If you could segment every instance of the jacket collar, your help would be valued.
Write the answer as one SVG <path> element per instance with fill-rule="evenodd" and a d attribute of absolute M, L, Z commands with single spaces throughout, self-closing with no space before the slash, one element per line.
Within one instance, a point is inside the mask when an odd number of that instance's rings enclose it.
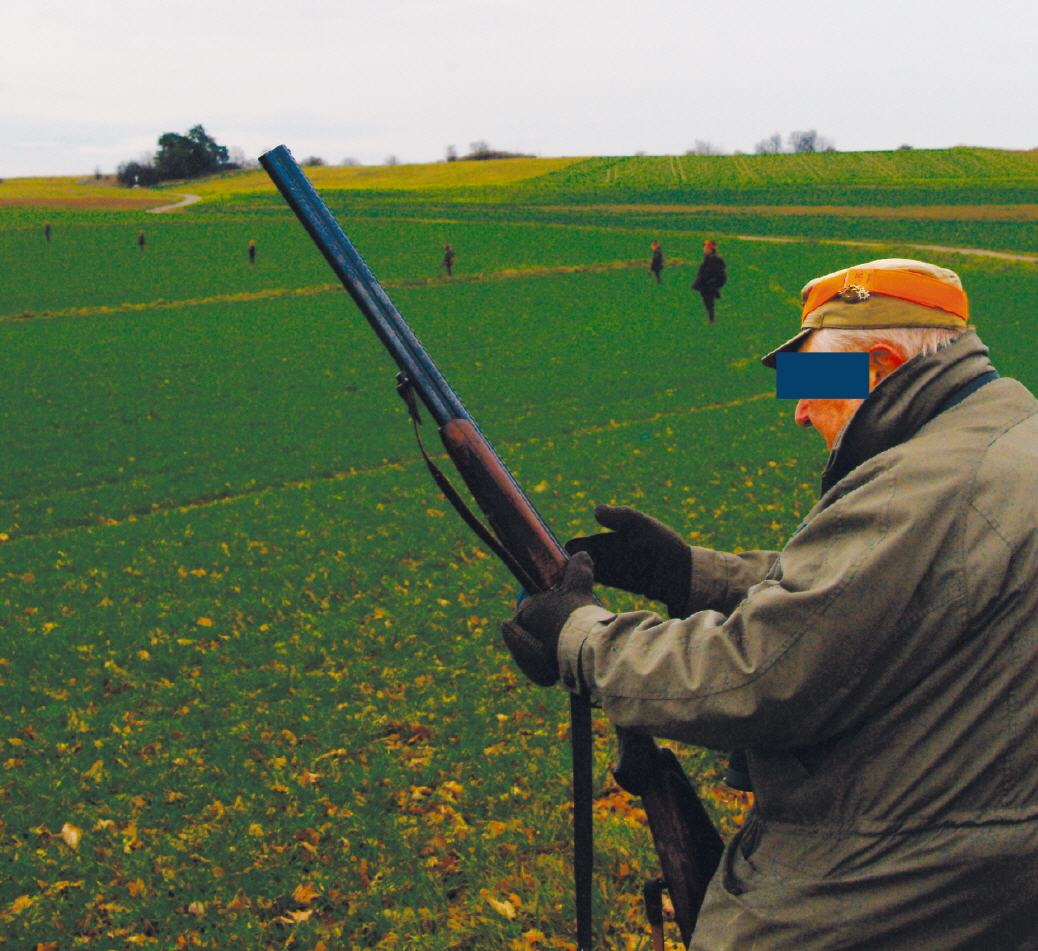
<path fill-rule="evenodd" d="M 822 475 L 821 490 L 822 496 L 854 469 L 872 457 L 909 439 L 926 423 L 934 417 L 955 392 L 976 378 L 994 369 L 988 358 L 988 349 L 972 331 L 963 334 L 948 347 L 934 354 L 915 357 L 880 382 L 852 417 L 838 437 Z"/>

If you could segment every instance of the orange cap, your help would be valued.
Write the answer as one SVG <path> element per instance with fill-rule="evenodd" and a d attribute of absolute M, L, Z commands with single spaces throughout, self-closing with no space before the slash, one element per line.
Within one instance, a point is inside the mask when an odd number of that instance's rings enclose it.
<path fill-rule="evenodd" d="M 877 260 L 848 268 L 811 280 L 802 290 L 801 328 L 794 336 L 761 359 L 765 366 L 774 367 L 778 352 L 797 350 L 812 331 L 826 327 L 854 329 L 905 327 L 929 327 L 951 329 L 966 329 L 969 316 L 968 299 L 957 274 L 945 268 L 917 260 L 892 258 Z"/>
<path fill-rule="evenodd" d="M 906 270 L 894 270 L 863 267 L 848 269 L 813 283 L 804 301 L 802 312 L 802 324 L 817 307 L 837 297 L 848 302 L 866 301 L 873 294 L 894 297 L 931 308 L 936 308 L 959 317 L 965 324 L 968 320 L 968 300 L 963 289 L 922 273 Z"/>

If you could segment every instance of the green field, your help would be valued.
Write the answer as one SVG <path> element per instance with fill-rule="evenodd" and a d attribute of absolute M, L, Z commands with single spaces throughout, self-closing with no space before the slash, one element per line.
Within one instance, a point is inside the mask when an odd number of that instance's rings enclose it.
<path fill-rule="evenodd" d="M 515 583 L 477 544 L 430 483 L 394 387 L 394 368 L 290 213 L 268 192 L 213 181 L 203 202 L 172 214 L 23 202 L 0 207 L 0 403 L 7 446 L 0 463 L 0 947 L 571 948 L 566 696 L 522 683 L 501 644 L 497 624 L 511 612 Z M 1038 262 L 912 249 L 916 243 L 1035 252 L 1035 155 L 971 152 L 791 157 L 599 159 L 505 172 L 462 170 L 449 192 L 438 167 L 397 187 L 328 181 L 330 204 L 456 390 L 561 537 L 592 531 L 595 502 L 629 502 L 665 519 L 698 543 L 726 549 L 779 546 L 812 503 L 825 455 L 818 434 L 797 429 L 757 357 L 796 329 L 800 286 L 812 276 L 875 256 L 923 256 L 959 270 L 971 297 L 973 319 L 1002 371 L 1038 388 L 1030 322 L 1038 296 Z M 596 718 L 596 947 L 648 949 L 639 889 L 656 866 L 638 802 L 618 790 L 607 772 L 616 748 L 607 721 Z M 718 239 L 732 275 L 712 328 L 688 289 L 705 235 Z M 720 783 L 716 754 L 684 747 L 678 752 L 727 832 L 747 805 Z M 668 169 L 706 176 L 737 197 L 709 209 L 659 207 Z M 790 210 L 852 185 L 886 196 L 856 211 Z M 646 270 L 650 240 L 659 238 L 670 263 L 658 288 Z M 455 279 L 437 269 L 446 240 L 459 252 Z M 634 600 L 603 592 L 610 605 L 633 608 Z M 260 249 L 254 268 L 243 253 L 250 238 Z"/>

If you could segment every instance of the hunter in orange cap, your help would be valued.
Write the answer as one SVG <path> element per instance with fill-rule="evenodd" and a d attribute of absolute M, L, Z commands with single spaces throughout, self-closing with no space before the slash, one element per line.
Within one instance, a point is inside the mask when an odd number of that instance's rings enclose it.
<path fill-rule="evenodd" d="M 664 265 L 663 258 L 663 254 L 659 240 L 653 240 L 651 246 L 652 253 L 649 270 L 655 277 L 657 284 L 661 284 L 661 274 Z"/>
<path fill-rule="evenodd" d="M 729 779 L 756 792 L 755 807 L 725 847 L 695 921 L 690 949 L 949 951 L 1035 951 L 1038 874 L 1038 473 L 1038 401 L 1020 382 L 998 375 L 979 336 L 968 327 L 967 299 L 954 272 L 918 261 L 885 259 L 826 275 L 804 288 L 801 332 L 780 349 L 777 383 L 788 367 L 857 367 L 868 377 L 861 396 L 805 395 L 797 402 L 796 423 L 817 428 L 830 449 L 816 502 L 784 543 L 725 552 L 690 544 L 685 517 L 673 527 L 625 505 L 601 504 L 594 511 L 602 531 L 566 542 L 571 558 L 558 587 L 525 599 L 502 633 L 519 666 L 537 685 L 555 684 L 591 699 L 618 727 L 718 750 L 744 751 Z M 596 602 L 595 581 L 658 603 L 667 620 L 644 603 L 619 613 Z M 704 446 L 693 445 L 689 461 L 702 468 Z"/>
<path fill-rule="evenodd" d="M 713 324 L 715 320 L 715 305 L 720 296 L 721 288 L 727 283 L 727 274 L 725 261 L 717 253 L 717 245 L 711 240 L 706 240 L 704 244 L 704 256 L 692 285 L 692 290 L 700 294 L 707 314 L 709 323 Z"/>

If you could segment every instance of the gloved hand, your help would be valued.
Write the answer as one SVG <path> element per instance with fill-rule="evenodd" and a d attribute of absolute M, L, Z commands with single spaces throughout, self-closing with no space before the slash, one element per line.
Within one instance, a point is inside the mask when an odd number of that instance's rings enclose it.
<path fill-rule="evenodd" d="M 582 551 L 591 554 L 595 569 L 595 581 L 664 602 L 671 617 L 685 617 L 691 594 L 692 548 L 674 531 L 655 519 L 626 506 L 598 505 L 595 510 L 596 521 L 611 532 L 570 539 L 564 547 L 571 554 Z"/>
<path fill-rule="evenodd" d="M 571 613 L 579 607 L 593 603 L 594 564 L 587 553 L 579 553 L 569 561 L 560 584 L 552 590 L 524 598 L 512 619 L 503 623 L 502 632 L 505 643 L 521 671 L 538 686 L 549 687 L 559 680 L 557 652 L 561 631 Z"/>

